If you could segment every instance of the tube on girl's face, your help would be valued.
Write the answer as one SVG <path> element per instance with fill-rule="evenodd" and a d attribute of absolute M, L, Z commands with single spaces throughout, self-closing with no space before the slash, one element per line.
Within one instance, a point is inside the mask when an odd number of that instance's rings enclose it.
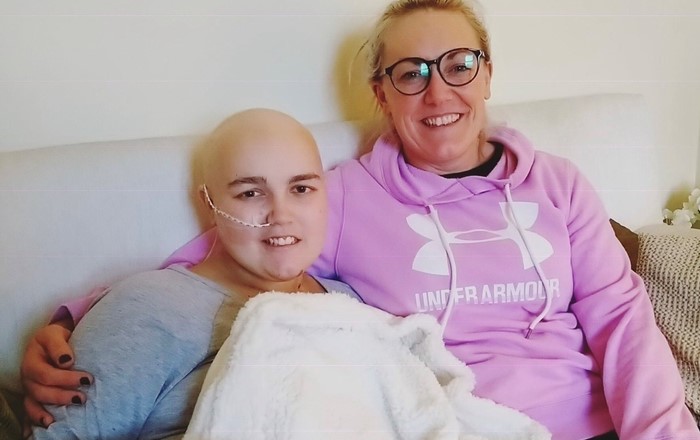
<path fill-rule="evenodd" d="M 262 220 L 261 222 L 253 220 L 249 222 L 235 217 L 221 210 L 215 206 L 208 193 L 206 185 L 200 185 L 204 193 L 207 203 L 216 214 L 236 224 L 248 227 L 257 228 L 267 227 L 271 225 L 267 220 L 267 215 L 261 215 Z"/>

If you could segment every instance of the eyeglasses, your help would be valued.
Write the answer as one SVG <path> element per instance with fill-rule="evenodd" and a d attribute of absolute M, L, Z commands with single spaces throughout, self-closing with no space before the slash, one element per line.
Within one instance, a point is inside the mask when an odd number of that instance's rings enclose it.
<path fill-rule="evenodd" d="M 424 91 L 428 86 L 432 75 L 430 66 L 435 64 L 440 77 L 449 85 L 454 87 L 463 86 L 473 81 L 477 76 L 481 59 L 488 61 L 490 57 L 481 49 L 457 48 L 446 52 L 432 60 L 427 60 L 417 57 L 405 58 L 398 61 L 385 69 L 384 73 L 390 78 L 392 84 L 397 91 L 405 95 L 415 95 Z"/>

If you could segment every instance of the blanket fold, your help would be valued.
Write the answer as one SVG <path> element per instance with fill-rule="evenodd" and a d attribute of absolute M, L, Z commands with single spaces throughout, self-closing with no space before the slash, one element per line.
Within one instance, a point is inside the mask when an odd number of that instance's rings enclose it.
<path fill-rule="evenodd" d="M 549 439 L 550 435 L 544 427 L 521 413 L 472 394 L 475 379 L 471 370 L 444 348 L 438 323 L 430 315 L 416 315 L 400 318 L 360 303 L 342 294 L 295 294 L 268 292 L 252 298 L 240 312 L 227 339 L 211 366 L 201 392 L 185 439 L 307 440 L 324 439 L 395 439 L 406 440 Z"/>

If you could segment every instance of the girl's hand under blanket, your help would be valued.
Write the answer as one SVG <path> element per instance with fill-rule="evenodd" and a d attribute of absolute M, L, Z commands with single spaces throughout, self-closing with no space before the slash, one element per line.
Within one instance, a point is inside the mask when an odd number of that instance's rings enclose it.
<path fill-rule="evenodd" d="M 69 405 L 80 405 L 85 402 L 86 396 L 78 387 L 93 384 L 93 378 L 89 373 L 71 370 L 74 364 L 74 354 L 68 343 L 71 333 L 72 323 L 66 322 L 59 322 L 43 327 L 36 332 L 28 343 L 21 366 L 22 381 L 26 395 L 24 402 L 24 407 L 29 422 L 36 425 L 47 427 L 54 422 L 53 416 L 44 408 L 43 404 Z"/>

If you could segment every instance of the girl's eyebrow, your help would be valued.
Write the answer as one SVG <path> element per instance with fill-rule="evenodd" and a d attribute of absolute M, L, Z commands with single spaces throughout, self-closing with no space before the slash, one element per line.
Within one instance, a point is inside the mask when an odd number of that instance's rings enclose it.
<path fill-rule="evenodd" d="M 267 183 L 267 178 L 260 176 L 251 176 L 247 177 L 244 177 L 236 179 L 228 183 L 229 188 L 237 185 L 246 184 L 252 184 L 261 185 Z"/>
<path fill-rule="evenodd" d="M 295 183 L 301 181 L 320 179 L 321 178 L 319 174 L 313 173 L 308 173 L 304 174 L 296 175 L 291 178 L 290 177 L 289 183 Z"/>
<path fill-rule="evenodd" d="M 263 185 L 267 183 L 267 178 L 260 176 L 250 176 L 246 177 L 242 177 L 229 182 L 227 186 L 230 188 L 237 185 L 248 184 L 259 185 Z M 315 173 L 306 173 L 293 176 L 289 179 L 289 183 L 294 183 L 302 181 L 311 180 L 316 180 L 321 178 L 319 174 Z"/>

